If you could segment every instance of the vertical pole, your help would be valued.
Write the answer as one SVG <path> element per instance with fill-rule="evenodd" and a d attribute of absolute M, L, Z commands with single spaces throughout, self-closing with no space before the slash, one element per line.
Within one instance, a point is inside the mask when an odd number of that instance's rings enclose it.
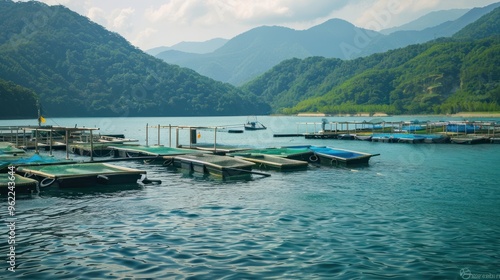
<path fill-rule="evenodd" d="M 53 141 L 52 130 L 52 126 L 50 129 L 50 141 L 49 152 L 49 156 L 52 156 L 52 147 Z"/>
<path fill-rule="evenodd" d="M 16 127 L 16 138 L 15 136 L 16 142 L 15 140 L 16 144 L 15 144 L 17 148 L 18 146 L 18 133 L 19 127 Z"/>
<path fill-rule="evenodd" d="M 38 147 L 38 129 L 35 129 L 35 154 L 39 154 Z"/>
<path fill-rule="evenodd" d="M 160 146 L 160 124 L 158 124 L 158 141 L 157 139 L 158 143 L 158 146 Z"/>
<path fill-rule="evenodd" d="M 23 128 L 23 144 L 27 149 L 27 143 L 26 130 L 27 129 Z"/>
<path fill-rule="evenodd" d="M 179 147 L 179 127 L 176 127 L 176 147 Z"/>
<path fill-rule="evenodd" d="M 146 125 L 146 146 L 148 146 L 148 122 Z"/>
<path fill-rule="evenodd" d="M 69 132 L 67 127 L 65 130 L 65 134 L 66 150 L 66 159 L 69 160 Z"/>
<path fill-rule="evenodd" d="M 216 145 L 217 139 L 217 127 L 215 127 L 214 130 L 214 155 L 217 151 L 217 143 Z"/>
<path fill-rule="evenodd" d="M 171 142 L 172 139 L 171 138 L 171 124 L 169 124 L 169 146 L 170 148 L 172 143 Z"/>
<path fill-rule="evenodd" d="M 90 129 L 90 161 L 91 161 L 95 160 L 93 158 L 94 151 L 93 146 L 93 131 L 94 130 Z"/>

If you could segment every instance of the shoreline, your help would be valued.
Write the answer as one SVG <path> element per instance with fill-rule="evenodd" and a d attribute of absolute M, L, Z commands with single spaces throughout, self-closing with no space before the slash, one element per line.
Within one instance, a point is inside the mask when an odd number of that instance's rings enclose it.
<path fill-rule="evenodd" d="M 381 117 L 396 117 L 415 116 L 419 116 L 426 117 L 430 116 L 443 117 L 457 117 L 468 118 L 472 117 L 485 118 L 500 118 L 500 112 L 460 112 L 453 114 L 409 114 L 395 115 L 391 115 L 384 113 L 376 113 L 371 115 L 368 113 L 343 114 L 337 114 L 315 113 L 300 113 L 293 115 L 300 117 L 374 117 L 372 118 Z"/>

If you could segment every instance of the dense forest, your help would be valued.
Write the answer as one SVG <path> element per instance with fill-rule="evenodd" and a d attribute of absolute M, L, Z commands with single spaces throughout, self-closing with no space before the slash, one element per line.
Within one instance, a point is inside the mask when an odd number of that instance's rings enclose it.
<path fill-rule="evenodd" d="M 273 112 L 291 114 L 303 112 L 342 113 L 355 113 L 362 112 L 369 113 L 382 112 L 393 114 L 450 113 L 461 111 L 500 111 L 500 38 L 498 20 L 500 16 L 500 7 L 459 32 L 452 38 L 442 38 L 428 43 L 413 45 L 403 48 L 352 60 L 327 59 L 322 57 L 286 60 L 258 78 L 244 85 L 242 89 L 246 92 L 258 95 L 272 106 Z"/>
<path fill-rule="evenodd" d="M 134 47 L 119 35 L 111 32 L 62 6 L 48 6 L 36 1 L 22 2 L 0 1 L 0 77 L 32 90 L 38 95 L 47 115 L 52 116 L 187 116 L 269 114 L 269 106 L 258 101 L 253 95 L 244 94 L 233 86 L 200 75 L 192 70 L 168 64 L 145 53 Z"/>
<path fill-rule="evenodd" d="M 0 119 L 10 119 L 37 118 L 38 116 L 37 97 L 35 93 L 30 90 L 10 82 L 0 79 L 0 98 L 3 102 L 0 102 Z"/>

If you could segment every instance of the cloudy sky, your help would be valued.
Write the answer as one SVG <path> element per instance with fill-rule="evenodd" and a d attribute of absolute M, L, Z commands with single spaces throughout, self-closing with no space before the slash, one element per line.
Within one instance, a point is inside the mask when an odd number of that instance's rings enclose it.
<path fill-rule="evenodd" d="M 229 39 L 252 28 L 264 25 L 276 25 L 299 29 L 305 29 L 333 18 L 340 18 L 348 21 L 359 27 L 377 30 L 401 25 L 435 10 L 480 7 L 500 1 L 497 0 L 344 0 L 40 0 L 50 5 L 61 4 L 115 32 L 119 33 L 134 45 L 144 50 L 160 46 L 171 46 L 182 41 L 203 41 L 215 38 Z"/>

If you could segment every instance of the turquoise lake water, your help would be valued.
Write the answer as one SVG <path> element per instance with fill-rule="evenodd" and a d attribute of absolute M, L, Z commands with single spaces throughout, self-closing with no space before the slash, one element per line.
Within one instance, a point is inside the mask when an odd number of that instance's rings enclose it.
<path fill-rule="evenodd" d="M 298 122 L 320 122 L 322 118 L 277 117 L 259 116 L 258 120 L 269 128 L 264 131 L 246 132 L 242 134 L 217 133 L 217 143 L 264 147 L 307 144 L 322 145 L 381 154 L 371 159 L 369 167 L 346 169 L 310 166 L 308 170 L 288 173 L 270 172 L 270 177 L 255 176 L 252 180 L 225 182 L 187 174 L 156 165 L 147 165 L 140 162 L 118 162 L 113 164 L 147 170 L 149 178 L 162 179 L 162 184 L 118 190 L 51 193 L 16 200 L 16 272 L 7 271 L 8 229 L 6 224 L 0 231 L 0 251 L 5 260 L 0 268 L 0 278 L 11 279 L 382 279 L 473 279 L 473 275 L 500 275 L 500 144 L 480 144 L 476 145 L 375 143 L 362 141 L 305 139 L 301 138 L 272 138 L 273 134 L 304 132 L 305 127 Z M 143 145 L 146 141 L 146 125 L 221 125 L 244 124 L 248 117 L 187 118 L 111 118 L 47 119 L 47 125 L 101 127 L 101 133 L 124 133 L 126 137 L 138 139 Z M 199 142 L 211 142 L 215 136 L 212 130 L 201 130 Z M 7 221 L 7 200 L 3 197 L 0 201 L 1 220 Z M 0 125 L 37 124 L 32 120 L 0 121 Z M 157 130 L 149 129 L 148 144 L 156 144 L 158 140 Z M 159 143 L 169 145 L 168 129 L 162 129 Z M 414 120 L 420 116 L 383 118 L 388 120 Z M 330 121 L 362 120 L 367 118 L 329 118 Z M 180 135 L 180 142 L 187 144 L 187 132 Z M 451 119 L 442 117 L 427 117 L 432 120 Z"/>

